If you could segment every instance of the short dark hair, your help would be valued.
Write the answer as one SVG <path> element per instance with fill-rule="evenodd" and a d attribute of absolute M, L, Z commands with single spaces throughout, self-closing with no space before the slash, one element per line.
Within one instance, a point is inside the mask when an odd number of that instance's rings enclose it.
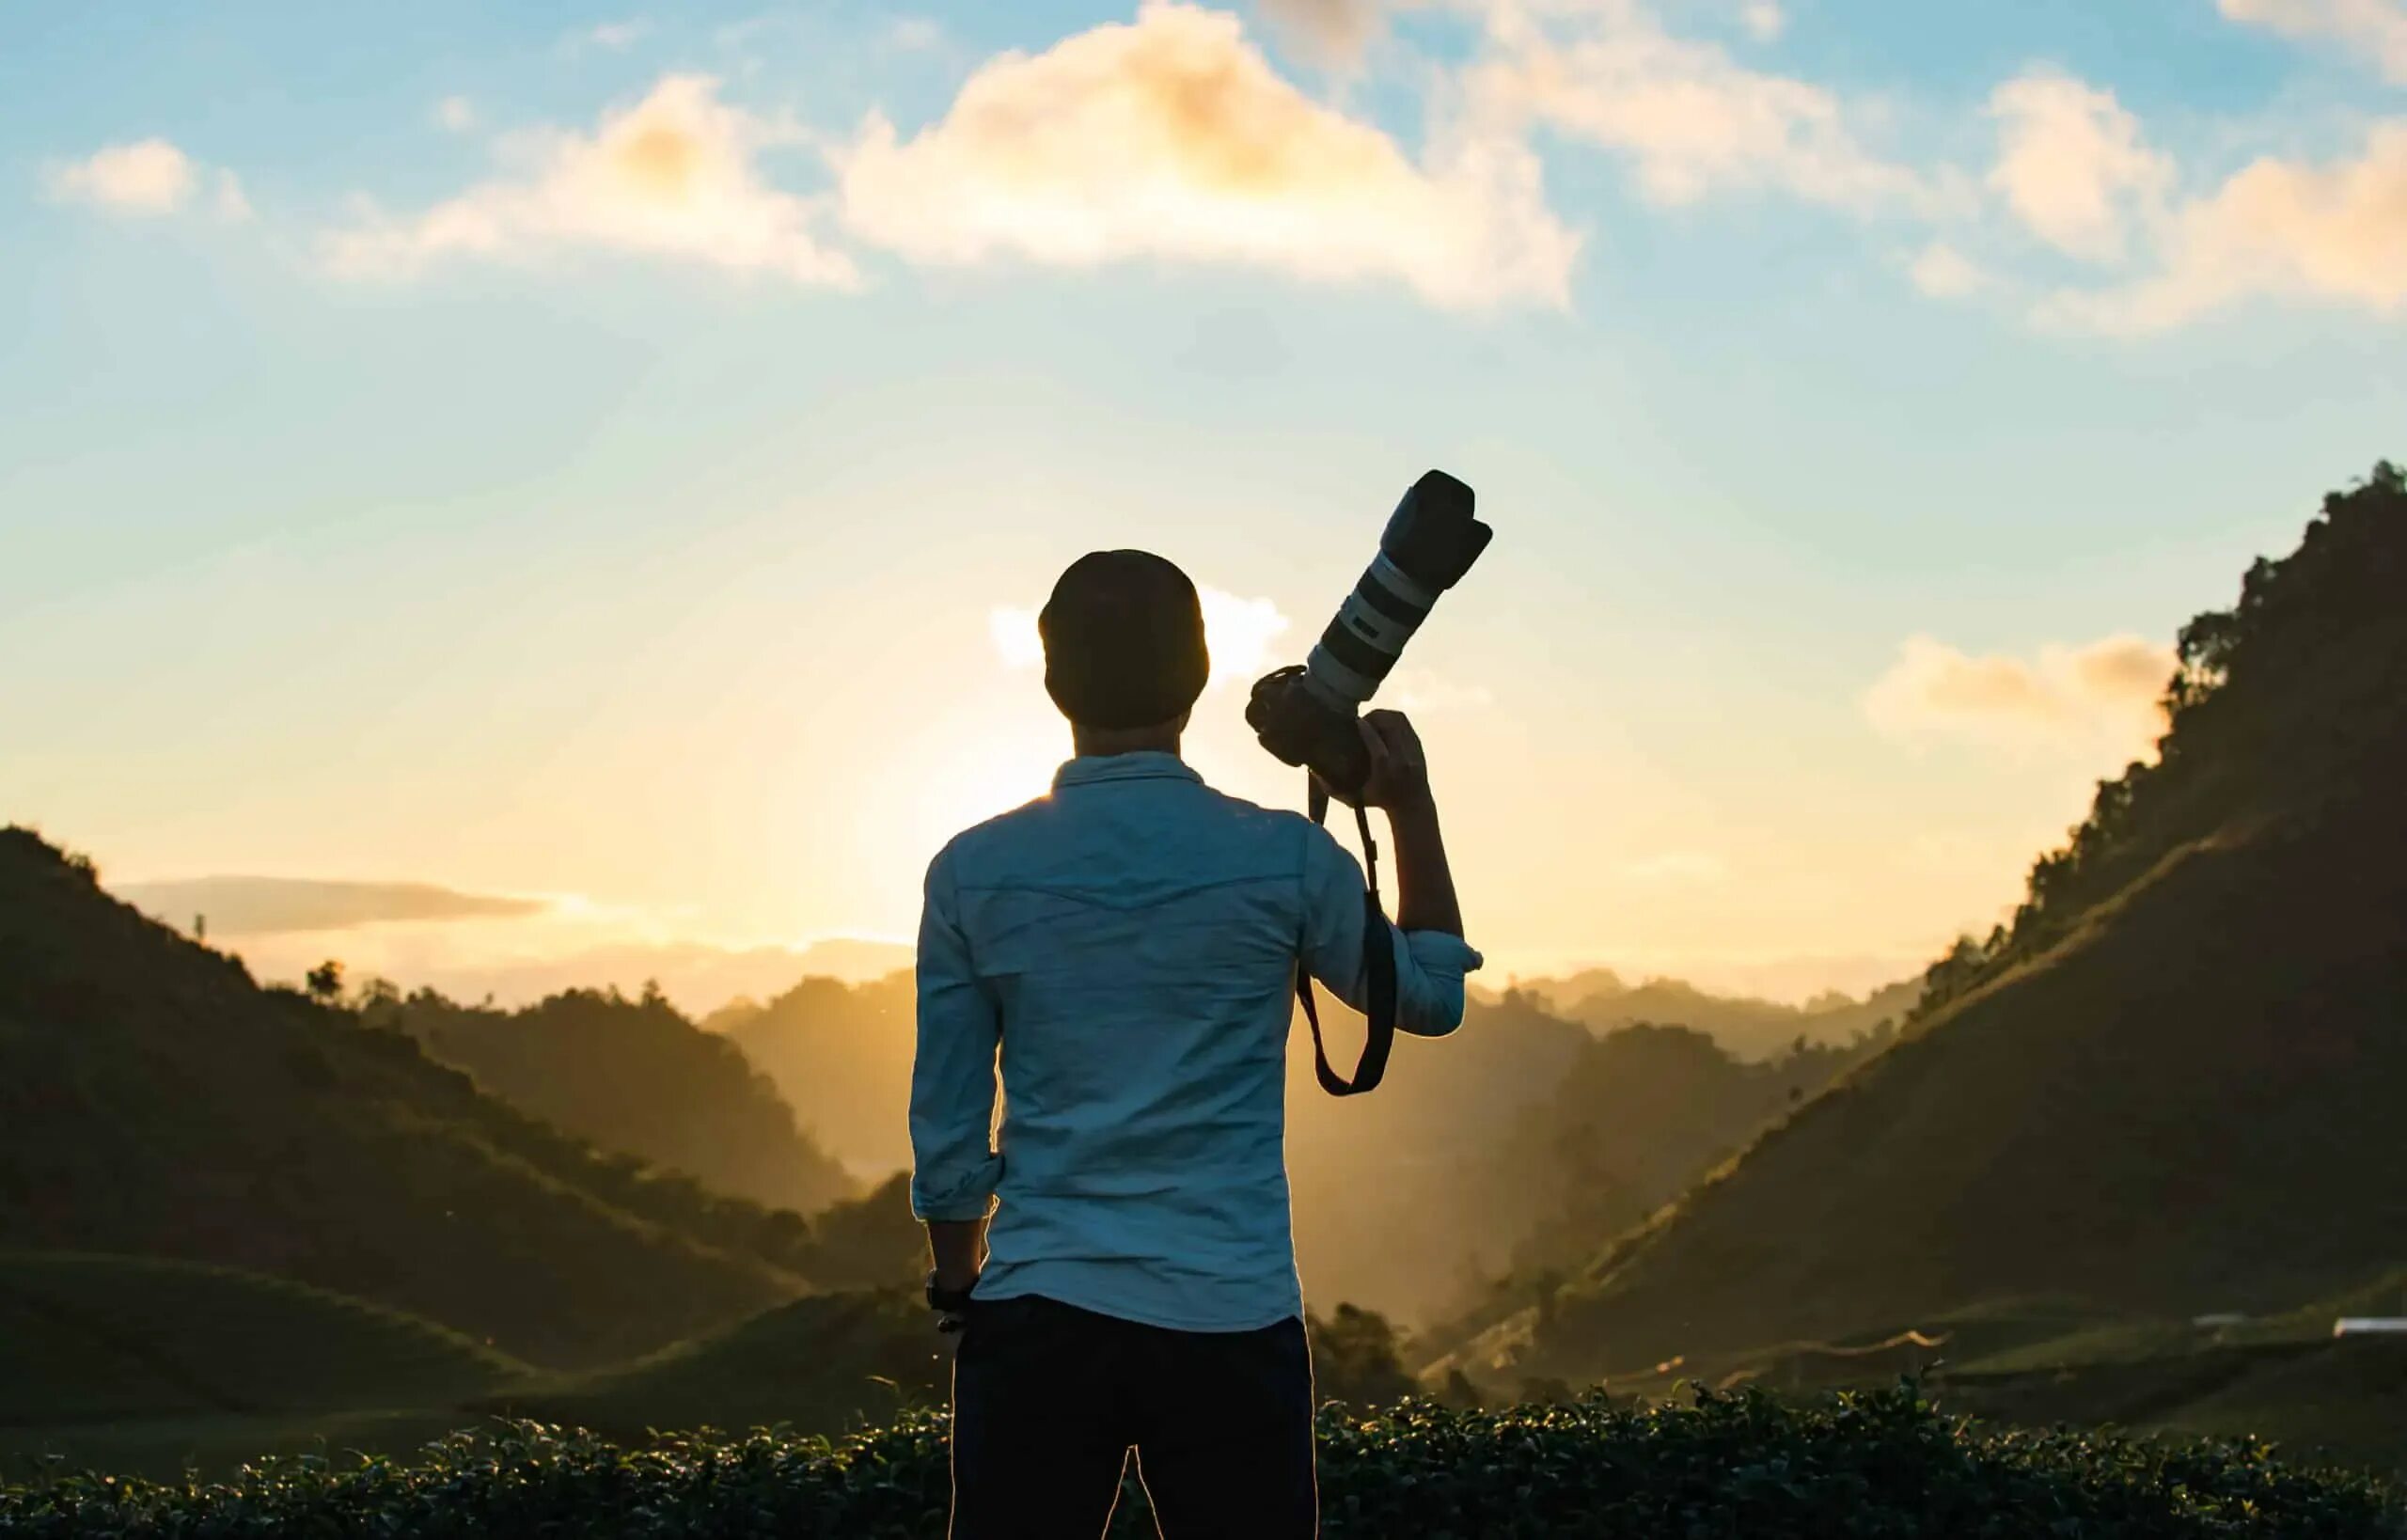
<path fill-rule="evenodd" d="M 1208 675 L 1208 656 L 1198 591 L 1181 569 L 1158 556 L 1137 550 L 1091 552 L 1063 571 L 1038 620 L 1046 658 L 1045 686 L 1055 703 L 1073 723 L 1106 729 L 1136 729 L 1172 721 L 1191 708 Z"/>

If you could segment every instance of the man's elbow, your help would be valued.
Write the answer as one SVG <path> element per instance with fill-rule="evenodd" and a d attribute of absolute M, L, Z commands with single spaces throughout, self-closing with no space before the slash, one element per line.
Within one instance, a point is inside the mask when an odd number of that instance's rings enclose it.
<path fill-rule="evenodd" d="M 913 1216 L 922 1221 L 965 1221 L 986 1218 L 992 1210 L 1001 1173 L 1001 1158 L 989 1151 L 983 1158 L 973 1157 L 966 1161 L 944 1159 L 924 1163 L 914 1170 L 909 1187 Z"/>
<path fill-rule="evenodd" d="M 1465 995 L 1458 983 L 1450 989 L 1440 985 L 1429 990 L 1419 998 L 1406 1004 L 1398 1011 L 1398 1026 L 1404 1031 L 1423 1038 L 1442 1038 L 1452 1034 L 1460 1027 L 1465 1012 Z"/>

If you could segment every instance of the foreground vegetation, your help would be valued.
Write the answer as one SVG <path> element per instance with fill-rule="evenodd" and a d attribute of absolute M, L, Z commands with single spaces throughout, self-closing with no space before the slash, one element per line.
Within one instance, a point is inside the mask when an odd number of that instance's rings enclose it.
<path fill-rule="evenodd" d="M 1939 1415 L 1909 1382 L 1800 1406 L 1758 1393 L 1703 1395 L 1679 1408 L 1623 1409 L 1601 1399 L 1483 1414 L 1413 1403 L 1368 1419 L 1327 1411 L 1321 1423 L 1323 1532 L 1329 1536 L 1638 1537 L 1927 1536 L 2393 1537 L 2407 1533 L 2400 1497 L 2363 1479 L 2292 1471 L 2249 1443 L 2137 1444 L 2084 1434 L 1993 1432 Z M 731 1438 L 701 1433 L 631 1451 L 589 1435 L 527 1422 L 445 1438 L 416 1462 L 291 1460 L 252 1467 L 224 1485 L 161 1485 L 90 1475 L 55 1476 L 0 1491 L 0 1535 L 56 1540 L 103 1536 L 844 1536 L 846 1540 L 941 1535 L 947 1486 L 944 1419 L 922 1414 L 837 1442 L 765 1431 Z M 1115 1537 L 1151 1533 L 1141 1489 L 1132 1479 L 1113 1529 Z"/>

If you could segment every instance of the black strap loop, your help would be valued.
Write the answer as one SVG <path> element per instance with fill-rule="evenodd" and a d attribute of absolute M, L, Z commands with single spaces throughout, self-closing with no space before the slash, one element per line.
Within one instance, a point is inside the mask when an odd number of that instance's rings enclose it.
<path fill-rule="evenodd" d="M 1395 1029 L 1397 986 L 1394 940 L 1377 893 L 1377 846 L 1372 835 L 1367 809 L 1358 803 L 1354 809 L 1366 863 L 1363 924 L 1364 968 L 1367 982 L 1366 1041 L 1352 1079 L 1341 1077 L 1328 1060 L 1309 968 L 1298 966 L 1296 991 L 1314 1039 L 1316 1076 L 1323 1090 L 1332 1096 L 1359 1094 L 1375 1089 L 1381 1082 L 1392 1045 Z M 1314 825 L 1324 825 L 1330 795 L 1316 777 L 1308 790 L 1308 811 Z"/>

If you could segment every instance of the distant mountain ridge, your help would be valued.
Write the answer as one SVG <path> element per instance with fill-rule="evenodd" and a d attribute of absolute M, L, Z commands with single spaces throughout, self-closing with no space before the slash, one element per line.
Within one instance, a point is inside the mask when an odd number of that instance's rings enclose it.
<path fill-rule="evenodd" d="M 1673 977 L 1651 976 L 1633 985 L 1612 968 L 1585 969 L 1565 978 L 1520 982 L 1516 986 L 1559 1014 L 1602 1032 L 1637 1025 L 1686 1027 L 1711 1036 L 1739 1059 L 1759 1061 L 1770 1058 L 1797 1044 L 1839 1045 L 1905 1020 L 1925 991 L 1922 979 L 1900 980 L 1860 998 L 1833 989 L 1798 1005 L 1747 996 L 1720 994 Z"/>
<path fill-rule="evenodd" d="M 2048 1294 L 2134 1314 L 2280 1311 L 2387 1274 L 2407 1257 L 2407 1184 L 2398 1180 L 2400 1108 L 2407 1106 L 2407 482 L 2385 464 L 2362 487 L 2331 495 L 2292 556 L 2254 564 L 2234 608 L 2202 615 L 2183 629 L 2160 760 L 2101 784 L 2091 815 L 2064 849 L 2040 858 L 2014 925 L 1960 944 L 1926 975 L 1927 998 L 1898 1045 L 1869 1061 L 1653 1222 L 1597 1252 L 1579 1274 L 1485 1332 L 1465 1358 L 1499 1371 L 1595 1377 L 1701 1352 L 1880 1332 L 1990 1299 Z"/>

